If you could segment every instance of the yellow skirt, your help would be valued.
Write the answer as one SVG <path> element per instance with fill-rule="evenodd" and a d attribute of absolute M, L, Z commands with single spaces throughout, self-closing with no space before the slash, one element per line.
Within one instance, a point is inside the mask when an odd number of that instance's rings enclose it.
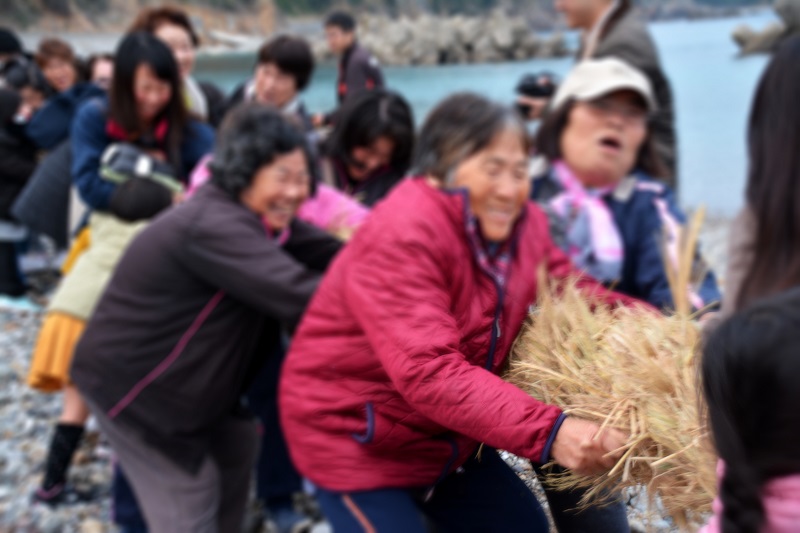
<path fill-rule="evenodd" d="M 61 391 L 66 385 L 70 384 L 69 372 L 74 350 L 86 326 L 84 321 L 66 314 L 57 312 L 53 312 L 46 315 L 37 340 L 27 380 L 29 386 L 40 391 L 49 393 Z"/>
<path fill-rule="evenodd" d="M 65 276 L 71 271 L 79 257 L 89 248 L 91 240 L 90 233 L 90 229 L 88 226 L 81 230 L 72 245 L 62 265 L 61 270 L 62 275 Z"/>

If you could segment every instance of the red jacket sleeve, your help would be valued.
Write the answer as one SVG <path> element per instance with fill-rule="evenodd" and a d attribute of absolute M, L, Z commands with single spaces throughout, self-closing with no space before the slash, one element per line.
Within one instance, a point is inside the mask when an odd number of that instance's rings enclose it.
<path fill-rule="evenodd" d="M 371 346 L 397 390 L 414 409 L 444 427 L 490 446 L 507 450 L 518 455 L 540 461 L 555 424 L 562 413 L 559 408 L 541 403 L 482 367 L 472 364 L 460 350 L 461 332 L 451 309 L 451 298 L 448 287 L 448 270 L 452 268 L 445 257 L 437 257 L 435 242 L 425 243 L 398 236 L 393 232 L 377 243 L 373 242 L 347 276 L 344 295 L 348 306 L 366 335 Z"/>

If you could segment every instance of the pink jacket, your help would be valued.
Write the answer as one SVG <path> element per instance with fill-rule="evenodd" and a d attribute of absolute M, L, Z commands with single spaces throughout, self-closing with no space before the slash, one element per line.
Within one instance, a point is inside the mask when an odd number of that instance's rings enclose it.
<path fill-rule="evenodd" d="M 775 479 L 766 484 L 763 490 L 763 503 L 765 511 L 765 523 L 760 533 L 795 533 L 800 532 L 800 475 L 793 475 Z M 714 502 L 713 507 L 714 514 L 708 524 L 698 533 L 722 533 L 721 520 L 724 508 L 721 501 L 718 497 Z M 718 477 L 720 481 L 724 475 L 724 463 L 720 461 L 717 468 Z"/>
<path fill-rule="evenodd" d="M 297 214 L 298 219 L 335 234 L 341 235 L 346 234 L 348 230 L 354 230 L 362 224 L 369 213 L 369 209 L 350 197 L 327 185 L 319 183 L 315 195 L 304 202 Z M 208 164 L 212 160 L 212 156 L 208 155 L 200 161 L 190 176 L 188 195 L 192 194 L 210 179 Z"/>

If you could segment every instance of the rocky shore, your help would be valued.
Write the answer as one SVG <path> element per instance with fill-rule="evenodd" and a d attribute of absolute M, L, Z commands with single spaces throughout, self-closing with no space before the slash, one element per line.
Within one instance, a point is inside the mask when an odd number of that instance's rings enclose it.
<path fill-rule="evenodd" d="M 563 57 L 573 53 L 562 33 L 565 29 L 561 17 L 550 9 L 533 5 L 529 10 L 516 12 L 498 8 L 481 15 L 437 15 L 425 13 L 395 17 L 384 14 L 364 13 L 359 16 L 359 39 L 377 58 L 382 64 L 394 66 L 488 63 Z M 688 0 L 675 0 L 643 6 L 638 12 L 647 20 L 697 19 L 737 15 L 740 11 L 730 8 L 720 8 L 697 4 Z M 276 32 L 299 33 L 310 40 L 317 61 L 323 62 L 333 60 L 321 31 L 321 21 L 315 27 L 306 21 L 300 25 L 290 19 L 278 20 Z M 223 53 L 227 50 L 255 50 L 261 43 L 260 37 L 229 33 L 221 31 L 208 31 L 209 41 L 214 44 L 206 49 L 207 53 Z"/>
<path fill-rule="evenodd" d="M 61 409 L 61 395 L 45 395 L 30 389 L 24 382 L 41 319 L 41 313 L 14 311 L 0 308 L 0 533 L 110 533 L 114 530 L 110 520 L 110 451 L 100 435 L 90 429 L 90 434 L 78 454 L 71 475 L 72 482 L 82 489 L 96 491 L 97 499 L 89 504 L 52 509 L 31 503 L 31 495 L 39 482 L 53 424 Z M 703 253 L 716 272 L 723 274 L 726 262 L 726 246 L 728 235 L 728 219 L 719 217 L 707 220 L 703 235 Z M 659 513 L 648 511 L 646 496 L 632 493 L 627 495 L 630 521 L 636 531 L 658 533 L 676 531 L 673 525 Z M 540 497 L 541 491 L 528 462 L 507 454 L 506 460 Z"/>
<path fill-rule="evenodd" d="M 535 34 L 523 18 L 513 17 L 501 10 L 496 10 L 484 17 L 472 17 L 460 15 L 449 17 L 422 15 L 414 19 L 403 17 L 393 19 L 383 16 L 372 16 L 362 17 L 360 28 L 360 41 L 383 63 L 389 65 L 430 65 L 476 63 L 488 63 L 537 58 L 548 58 L 565 56 L 570 52 L 562 35 L 558 33 L 544 37 Z M 318 39 L 313 45 L 317 56 L 326 60 L 327 45 Z"/>
<path fill-rule="evenodd" d="M 547 34 L 535 33 L 526 17 L 516 17 L 501 9 L 497 9 L 483 16 L 442 16 L 423 14 L 414 17 L 404 16 L 397 18 L 379 14 L 361 14 L 358 21 L 358 36 L 360 41 L 385 66 L 436 65 L 475 63 L 491 63 L 538 58 L 553 58 L 567 55 L 571 53 L 563 34 L 556 32 Z M 263 38 L 214 30 L 208 32 L 208 41 L 214 43 L 201 49 L 201 54 L 214 55 L 255 51 L 263 42 Z M 309 40 L 317 62 L 323 63 L 334 61 L 323 34 L 321 21 L 311 26 L 307 21 L 302 24 L 287 23 L 278 27 L 278 32 L 294 33 L 302 35 Z"/>
<path fill-rule="evenodd" d="M 562 33 L 566 29 L 563 20 L 547 2 L 513 10 L 496 9 L 480 14 L 439 15 L 423 12 L 390 15 L 388 10 L 358 11 L 360 39 L 383 64 L 399 66 L 502 62 L 506 61 L 560 57 L 572 53 Z M 200 55 L 223 56 L 234 54 L 251 54 L 271 35 L 282 33 L 297 34 L 311 40 L 317 61 L 322 62 L 331 60 L 323 35 L 321 15 L 287 16 L 264 4 L 258 9 L 232 12 L 186 4 L 186 8 L 201 37 Z M 68 39 L 81 54 L 112 51 L 136 11 L 132 4 L 115 0 L 109 13 L 88 17 L 76 11 L 71 18 L 45 16 L 35 25 L 28 27 L 22 36 L 26 46 L 32 50 L 43 36 L 58 35 Z M 738 15 L 742 11 L 734 8 L 715 7 L 689 0 L 670 0 L 662 2 L 644 2 L 637 10 L 646 20 L 700 19 Z M 750 31 L 741 31 L 737 39 L 756 39 Z"/>
<path fill-rule="evenodd" d="M 732 39 L 739 46 L 741 55 L 772 53 L 784 40 L 793 35 L 800 34 L 800 0 L 777 0 L 774 5 L 774 9 L 780 20 L 761 30 L 755 30 L 747 25 L 742 25 L 735 29 L 732 35 Z"/>

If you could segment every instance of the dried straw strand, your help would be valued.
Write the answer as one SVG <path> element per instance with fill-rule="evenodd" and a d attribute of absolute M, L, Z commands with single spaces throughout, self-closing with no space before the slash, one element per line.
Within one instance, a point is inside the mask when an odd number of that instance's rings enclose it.
<path fill-rule="evenodd" d="M 715 490 L 715 456 L 700 415 L 700 400 L 696 384 L 696 358 L 700 334 L 692 320 L 689 293 L 697 243 L 704 212 L 700 209 L 680 239 L 678 265 L 666 264 L 676 312 L 673 316 L 661 316 L 630 308 L 613 309 L 588 302 L 572 282 L 558 287 L 543 281 L 538 305 L 515 343 L 507 379 L 538 399 L 562 407 L 568 414 L 628 433 L 630 437 L 616 466 L 604 476 L 584 477 L 571 473 L 548 476 L 547 484 L 562 489 L 581 487 L 589 490 L 584 503 L 588 504 L 624 487 L 645 486 L 651 498 L 659 496 L 665 509 L 679 527 L 688 528 L 709 511 Z"/>

